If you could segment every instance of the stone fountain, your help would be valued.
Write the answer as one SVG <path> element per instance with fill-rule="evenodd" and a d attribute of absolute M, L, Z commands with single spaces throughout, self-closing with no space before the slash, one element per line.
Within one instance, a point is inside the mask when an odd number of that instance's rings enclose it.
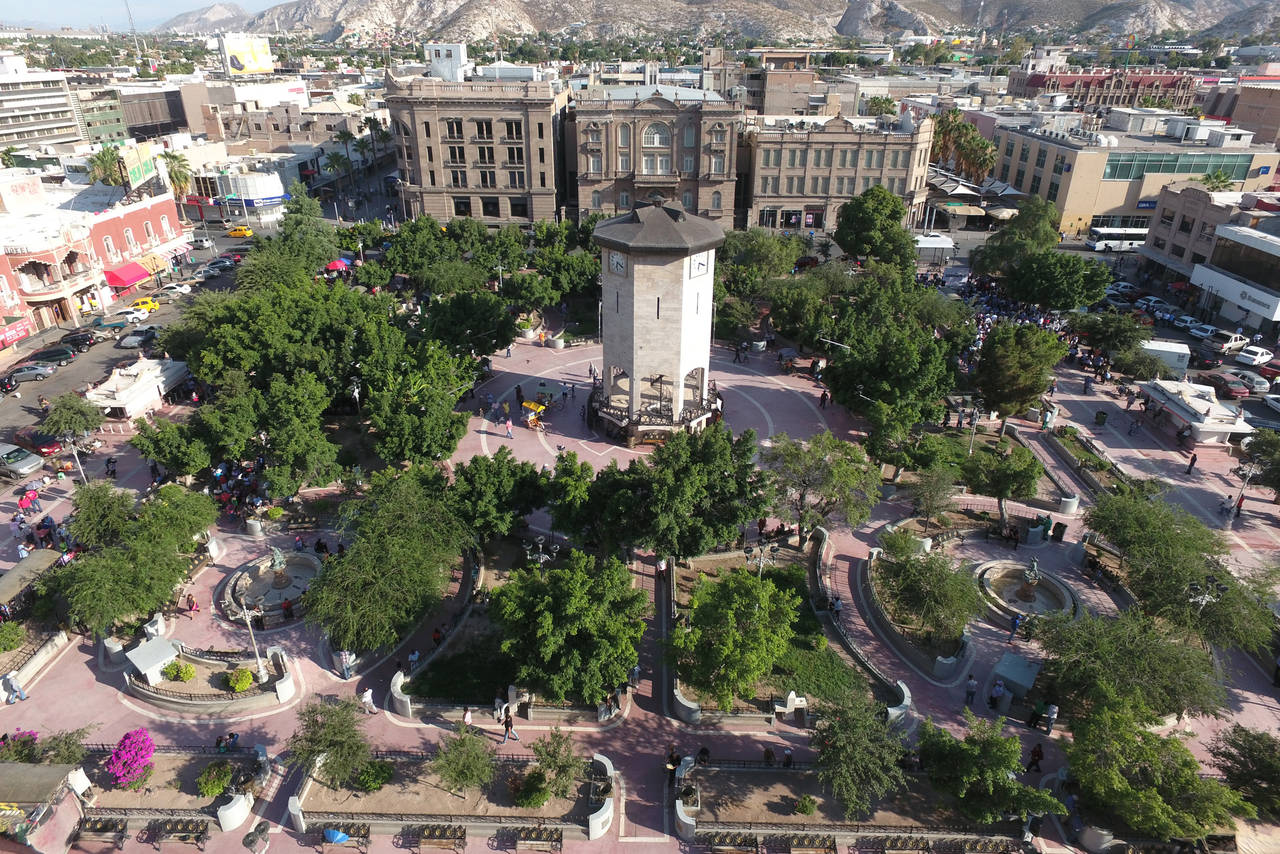
<path fill-rule="evenodd" d="M 272 588 L 278 590 L 289 588 L 292 584 L 292 577 L 289 572 L 287 561 L 281 549 L 273 546 L 271 564 L 270 568 L 273 573 Z"/>
<path fill-rule="evenodd" d="M 1027 617 L 1056 613 L 1079 614 L 1081 609 L 1075 593 L 1067 583 L 1053 573 L 1040 568 L 1037 560 L 1033 558 L 1029 564 L 1013 560 L 994 560 L 979 565 L 974 570 L 991 617 L 1000 625 L 1006 625 L 1009 618 L 1016 613 Z"/>
<path fill-rule="evenodd" d="M 245 609 L 252 611 L 260 609 L 269 614 L 281 610 L 283 601 L 288 600 L 296 608 L 302 595 L 322 568 L 321 558 L 309 552 L 284 553 L 280 548 L 272 547 L 269 554 L 260 556 L 238 567 L 225 586 L 221 604 L 224 614 L 232 619 L 240 619 Z"/>
<path fill-rule="evenodd" d="M 1032 557 L 1030 563 L 1023 572 L 1022 576 L 1023 582 L 1016 592 L 1016 598 L 1020 601 L 1026 603 L 1034 603 L 1036 599 L 1035 587 L 1042 581 L 1037 559 Z"/>

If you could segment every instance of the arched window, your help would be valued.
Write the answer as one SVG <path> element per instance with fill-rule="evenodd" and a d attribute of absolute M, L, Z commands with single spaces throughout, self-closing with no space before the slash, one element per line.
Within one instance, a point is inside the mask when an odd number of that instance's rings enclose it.
<path fill-rule="evenodd" d="M 148 241 L 154 241 L 155 237 L 154 228 L 149 220 L 144 220 L 144 231 Z"/>
<path fill-rule="evenodd" d="M 591 209 L 600 209 L 602 205 L 602 196 L 600 191 L 592 191 L 591 196 Z"/>
<path fill-rule="evenodd" d="M 716 210 L 720 210 L 722 205 L 722 197 L 720 191 L 714 191 L 711 195 L 711 209 Z"/>
<path fill-rule="evenodd" d="M 108 258 L 114 258 L 117 253 L 112 240 L 111 236 L 104 236 L 102 239 L 105 253 Z"/>
<path fill-rule="evenodd" d="M 647 126 L 644 131 L 643 138 L 643 145 L 646 147 L 669 147 L 671 143 L 671 136 L 669 128 L 665 125 L 660 123 L 654 123 Z"/>
<path fill-rule="evenodd" d="M 694 207 L 694 198 L 692 192 L 686 190 L 682 195 L 682 206 L 688 211 L 692 211 Z"/>
<path fill-rule="evenodd" d="M 166 236 L 172 236 L 173 232 L 170 224 L 167 215 L 161 215 L 161 227 Z"/>
<path fill-rule="evenodd" d="M 136 248 L 137 244 L 133 232 L 131 228 L 124 228 L 124 234 L 127 245 L 132 249 Z"/>
<path fill-rule="evenodd" d="M 619 127 L 618 134 L 618 144 L 620 148 L 628 148 L 631 144 L 631 130 L 629 125 L 624 124 Z"/>

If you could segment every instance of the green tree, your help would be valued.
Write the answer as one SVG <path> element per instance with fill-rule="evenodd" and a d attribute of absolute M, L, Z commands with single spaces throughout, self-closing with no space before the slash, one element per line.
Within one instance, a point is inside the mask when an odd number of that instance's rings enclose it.
<path fill-rule="evenodd" d="M 717 271 L 731 293 L 740 296 L 750 295 L 753 286 L 765 280 L 784 276 L 793 270 L 797 261 L 804 251 L 803 243 L 797 237 L 776 235 L 759 228 L 752 228 L 745 231 L 733 231 L 726 234 L 726 241 L 718 251 L 717 262 Z M 735 271 L 751 271 L 749 275 L 740 278 L 734 275 Z"/>
<path fill-rule="evenodd" d="M 971 573 L 959 569 L 951 558 L 940 552 L 916 554 L 906 535 L 885 540 L 887 560 L 881 564 L 877 574 L 884 595 L 898 622 L 916 626 L 930 642 L 941 644 L 957 644 L 967 623 L 982 611 L 983 599 L 975 579 Z"/>
<path fill-rule="evenodd" d="M 411 373 L 389 373 L 378 376 L 368 392 L 368 415 L 377 437 L 376 450 L 384 459 L 425 464 L 435 463 L 451 454 L 466 431 L 467 415 L 455 410 L 458 399 L 473 383 L 475 363 L 468 358 L 450 356 L 442 344 L 428 339 L 410 351 L 416 369 Z"/>
<path fill-rule="evenodd" d="M 1121 700 L 1150 709 L 1157 715 L 1218 715 L 1227 699 L 1206 648 L 1185 643 L 1185 639 L 1170 632 L 1168 627 L 1135 609 L 1110 618 L 1085 614 L 1076 620 L 1064 615 L 1046 616 L 1035 623 L 1035 636 L 1046 653 L 1045 672 L 1060 702 L 1084 715 L 1101 706 Z"/>
<path fill-rule="evenodd" d="M 17 166 L 17 160 L 16 155 L 19 149 L 15 146 L 5 146 L 0 152 L 0 165 L 4 168 L 13 168 Z"/>
<path fill-rule="evenodd" d="M 916 473 L 915 480 L 907 486 L 907 491 L 915 504 L 918 515 L 924 519 L 926 533 L 932 520 L 941 520 L 954 505 L 954 497 L 958 490 L 956 469 L 943 463 L 935 463 L 927 468 Z"/>
<path fill-rule="evenodd" d="M 914 239 L 903 226 L 907 213 L 904 202 L 881 185 L 876 185 L 842 205 L 837 216 L 837 226 L 834 236 L 835 241 L 848 256 L 859 258 L 871 258 L 913 273 L 918 255 Z"/>
<path fill-rule="evenodd" d="M 1072 314 L 1069 319 L 1069 328 L 1086 340 L 1091 345 L 1113 354 L 1130 350 L 1138 347 L 1153 336 L 1152 328 L 1138 323 L 1132 316 L 1108 311 L 1083 314 Z"/>
<path fill-rule="evenodd" d="M 485 787 L 493 781 L 496 770 L 496 748 L 485 735 L 463 724 L 455 734 L 443 736 L 431 764 L 431 768 L 448 790 L 457 793 L 472 789 Z"/>
<path fill-rule="evenodd" d="M 748 429 L 735 439 L 726 427 L 716 424 L 696 434 L 678 432 L 648 458 L 647 497 L 648 511 L 644 518 L 649 524 L 637 538 L 637 542 L 651 547 L 659 554 L 681 557 L 702 554 L 716 544 L 734 540 L 744 524 L 757 518 L 767 505 L 763 479 L 754 463 L 756 451 L 755 434 Z"/>
<path fill-rule="evenodd" d="M 350 174 L 352 163 L 350 157 L 340 152 L 329 152 L 322 163 L 322 167 L 325 171 L 335 175 Z"/>
<path fill-rule="evenodd" d="M 872 464 L 859 446 L 838 438 L 829 431 L 824 431 L 805 441 L 793 439 L 784 433 L 775 435 L 769 447 L 760 449 L 760 466 L 766 470 L 773 485 L 776 513 L 798 524 L 799 542 L 803 544 L 806 531 L 835 517 L 842 518 L 855 529 L 869 517 L 872 507 L 879 502 L 881 479 L 878 467 Z"/>
<path fill-rule="evenodd" d="M 527 273 L 515 272 L 506 276 L 499 294 L 510 303 L 515 305 L 525 312 L 533 311 L 558 302 L 562 294 L 551 279 L 537 273 Z"/>
<path fill-rule="evenodd" d="M 1090 305 L 1102 299 L 1112 280 L 1111 271 L 1101 262 L 1055 251 L 1029 254 L 1009 274 L 1004 285 L 1007 294 L 1016 300 L 1036 304 L 1048 310 L 1070 310 Z"/>
<path fill-rule="evenodd" d="M 1021 446 L 1013 446 L 1004 451 L 975 453 L 962 464 L 962 474 L 965 484 L 975 493 L 996 498 L 1002 523 L 1007 520 L 1006 502 L 1034 497 L 1039 479 L 1044 473 L 1043 466 L 1030 450 Z"/>
<path fill-rule="evenodd" d="M 101 411 L 78 394 L 68 393 L 55 398 L 47 415 L 40 426 L 42 430 L 58 437 L 67 443 L 73 442 L 88 434 L 102 424 L 104 417 Z M 77 452 L 75 456 L 79 467 L 82 481 L 87 481 Z"/>
<path fill-rule="evenodd" d="M 119 186 L 123 184 L 125 179 L 123 164 L 118 147 L 114 145 L 104 145 L 100 150 L 88 158 L 89 175 L 91 180 L 111 186 Z"/>
<path fill-rule="evenodd" d="M 414 467 L 403 473 L 391 471 L 374 474 L 362 497 L 345 503 L 344 529 L 351 532 L 351 543 L 342 556 L 332 558 L 309 587 L 307 621 L 327 632 L 335 649 L 363 652 L 393 645 L 439 602 L 465 540 L 461 524 L 449 510 L 437 472 Z"/>
<path fill-rule="evenodd" d="M 1198 180 L 1208 192 L 1220 192 L 1229 191 L 1235 186 L 1236 182 L 1226 170 L 1218 169 L 1201 176 Z"/>
<path fill-rule="evenodd" d="M 181 215 L 185 209 L 180 200 L 185 197 L 191 186 L 193 178 L 193 174 L 188 160 L 185 154 L 177 151 L 162 151 L 159 156 L 165 167 L 170 187 L 174 195 L 179 201 L 178 209 Z"/>
<path fill-rule="evenodd" d="M 859 693 L 851 696 L 845 703 L 824 712 L 809 740 L 816 752 L 816 763 L 819 779 L 843 806 L 846 820 L 869 818 L 874 804 L 890 794 L 905 789 L 907 781 L 899 762 L 904 751 L 900 735 L 881 717 L 879 709 L 866 694 Z"/>
<path fill-rule="evenodd" d="M 1270 430 L 1258 430 L 1249 437 L 1247 452 L 1251 460 L 1257 464 L 1259 469 L 1252 481 L 1258 485 L 1272 490 L 1276 495 L 1280 497 L 1280 433 Z"/>
<path fill-rule="evenodd" d="M 1280 738 L 1274 733 L 1246 728 L 1238 723 L 1233 725 L 1218 733 L 1208 746 L 1215 766 L 1221 771 L 1228 786 L 1239 792 L 1260 811 L 1274 817 L 1280 814 Z"/>
<path fill-rule="evenodd" d="M 530 749 L 536 759 L 538 768 L 543 772 L 552 796 L 560 798 L 570 797 L 578 781 L 585 777 L 587 770 L 586 759 L 576 751 L 572 735 L 561 731 L 559 727 L 555 727 L 548 733 L 532 743 Z"/>
<path fill-rule="evenodd" d="M 1052 332 L 1030 324 L 1001 323 L 991 328 L 981 348 L 973 381 L 987 409 L 998 411 L 1003 421 L 1035 404 L 1048 387 L 1052 368 L 1067 354 L 1067 346 Z"/>
<path fill-rule="evenodd" d="M 1020 202 L 1018 213 L 980 246 L 971 251 L 971 264 L 977 273 L 1007 273 L 1017 268 L 1026 257 L 1054 249 L 1060 242 L 1059 223 L 1060 215 L 1053 203 L 1032 194 Z"/>
<path fill-rule="evenodd" d="M 1159 736 L 1146 728 L 1152 719 L 1124 704 L 1116 703 L 1100 707 L 1091 714 L 1074 719 L 1071 741 L 1065 750 L 1074 776 L 1079 782 L 1084 801 L 1117 816 L 1141 835 L 1161 839 L 1180 837 L 1199 838 L 1212 831 L 1234 825 L 1233 816 L 1254 817 L 1257 811 L 1236 792 L 1216 780 L 1200 777 L 1200 763 L 1177 736 Z"/>
<path fill-rule="evenodd" d="M 647 602 L 645 594 L 632 588 L 630 575 L 623 563 L 612 557 L 598 561 L 590 555 L 573 549 L 563 561 L 565 566 L 514 571 L 509 582 L 494 592 L 489 612 L 503 629 L 502 650 L 516 660 L 519 680 L 537 687 L 540 694 L 555 702 L 573 699 L 588 702 L 601 702 L 614 687 L 624 682 L 637 660 L 636 645 L 643 633 Z"/>
<path fill-rule="evenodd" d="M 339 788 L 351 786 L 359 773 L 370 761 L 370 747 L 361 722 L 364 712 L 361 706 L 352 700 L 328 698 L 309 702 L 300 709 L 298 727 L 287 741 L 286 764 L 306 769 L 314 767 L 313 776 L 332 787 Z"/>
<path fill-rule="evenodd" d="M 144 418 L 135 419 L 136 434 L 128 441 L 146 459 L 157 461 L 168 473 L 179 475 L 193 475 L 210 467 L 212 462 L 209 448 L 189 424 L 182 424 L 158 418 L 153 425 Z"/>
<path fill-rule="evenodd" d="M 772 580 L 758 577 L 745 569 L 730 572 L 715 581 L 700 576 L 689 602 L 689 624 L 674 631 L 669 642 L 679 677 L 694 687 L 709 694 L 723 711 L 730 710 L 735 696 L 754 697 L 756 684 L 771 672 L 774 665 L 788 650 L 800 600 L 795 594 L 777 587 Z"/>
<path fill-rule="evenodd" d="M 896 102 L 892 97 L 886 96 L 873 96 L 866 99 L 864 111 L 864 114 L 869 116 L 892 115 L 898 113 L 898 106 Z"/>
<path fill-rule="evenodd" d="M 453 353 L 466 353 L 472 351 L 478 354 L 491 354 L 511 344 L 516 339 L 517 327 L 505 302 L 496 294 L 485 291 L 459 293 L 433 303 L 428 312 L 425 332 L 442 343 Z"/>
<path fill-rule="evenodd" d="M 494 538 L 509 534 L 523 517 L 542 504 L 543 490 L 537 466 L 529 462 L 516 460 L 508 447 L 504 446 L 491 456 L 477 455 L 469 461 L 455 466 L 453 481 L 448 490 L 449 503 L 456 517 L 464 522 L 478 542 L 485 543 Z"/>
<path fill-rule="evenodd" d="M 1021 741 L 1017 736 L 1003 736 L 1003 717 L 988 721 L 979 718 L 966 708 L 964 714 L 968 730 L 962 740 L 927 720 L 919 732 L 919 754 L 931 784 L 937 789 L 957 799 L 960 812 L 979 824 L 992 824 L 1011 814 L 1025 818 L 1029 814 L 1064 813 L 1066 809 L 1048 792 L 1019 782 L 1016 777 L 1023 772 Z"/>

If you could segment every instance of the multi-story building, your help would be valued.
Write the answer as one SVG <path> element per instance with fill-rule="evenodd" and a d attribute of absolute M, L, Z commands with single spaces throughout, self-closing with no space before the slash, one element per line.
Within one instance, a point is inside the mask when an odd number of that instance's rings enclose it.
<path fill-rule="evenodd" d="M 118 86 L 124 119 L 129 135 L 141 139 L 148 139 L 167 134 L 185 131 L 190 127 L 180 88 L 177 84 L 158 83 L 152 84 L 133 83 Z"/>
<path fill-rule="evenodd" d="M 46 143 L 74 142 L 81 138 L 74 106 L 66 75 L 60 72 L 29 71 L 24 59 L 10 51 L 0 51 L 0 148 Z"/>
<path fill-rule="evenodd" d="M 926 185 L 933 126 L 931 119 L 916 122 L 908 112 L 899 118 L 791 117 L 749 117 L 742 137 L 746 220 L 738 224 L 791 231 L 817 231 L 834 228 L 838 206 L 873 186 L 884 186 L 906 202 L 913 224 L 921 219 L 928 190 Z"/>
<path fill-rule="evenodd" d="M 726 227 L 732 227 L 738 164 L 737 142 L 743 115 L 740 107 L 707 90 L 667 86 L 628 86 L 592 89 L 577 93 L 565 124 L 566 214 L 573 219 L 593 213 L 613 214 L 627 211 L 656 193 Z"/>
<path fill-rule="evenodd" d="M 761 67 L 748 68 L 740 61 L 726 58 L 723 48 L 706 48 L 703 53 L 702 88 L 718 93 L 724 99 L 739 103 L 747 113 L 771 115 L 834 115 L 840 112 L 842 96 L 833 86 L 821 80 L 816 71 L 808 68 L 806 51 L 784 52 L 769 50 L 760 53 Z"/>
<path fill-rule="evenodd" d="M 1020 192 L 1040 196 L 1055 204 L 1061 214 L 1061 229 L 1068 235 L 1083 235 L 1091 227 L 1150 227 L 1160 189 L 1169 183 L 1197 178 L 1221 170 L 1235 182 L 1233 189 L 1244 192 L 1267 189 L 1277 177 L 1280 155 L 1273 146 L 1252 144 L 1252 133 L 1228 126 L 1183 119 L 1168 124 L 1169 136 L 1053 130 L 1032 126 L 1012 127 L 998 122 L 988 134 L 997 149 L 998 159 L 992 175 Z"/>
<path fill-rule="evenodd" d="M 1218 319 L 1224 326 L 1234 326 L 1261 333 L 1269 341 L 1275 341 L 1280 333 L 1280 217 L 1271 215 L 1256 219 L 1256 225 L 1234 224 L 1217 226 L 1213 249 L 1208 260 L 1195 265 L 1189 282 L 1200 290 L 1199 307 L 1204 316 Z"/>
<path fill-rule="evenodd" d="M 0 233 L 5 235 L 0 263 L 0 306 L 11 321 L 0 333 L 0 346 L 8 346 L 33 331 L 55 325 L 77 323 L 82 313 L 105 307 L 134 289 L 138 284 L 167 269 L 190 250 L 171 193 L 127 201 L 123 187 L 61 185 L 43 184 L 39 175 L 16 169 L 0 172 Z"/>
<path fill-rule="evenodd" d="M 1238 88 L 1231 114 L 1232 123 L 1254 132 L 1259 141 L 1280 144 L 1280 85 L 1272 84 L 1254 84 L 1242 83 Z"/>
<path fill-rule="evenodd" d="M 1115 69 L 1109 68 L 1082 68 L 1067 65 L 1065 52 L 1053 47 L 1038 47 L 1026 55 L 1020 66 L 1009 73 L 1008 95 L 1015 98 L 1033 98 L 1046 94 L 1063 94 L 1077 107 L 1096 106 L 1142 106 L 1147 98 L 1173 109 L 1184 110 L 1195 103 L 1199 75 L 1157 66 Z"/>
<path fill-rule="evenodd" d="M 1182 181 L 1161 187 L 1145 244 L 1138 250 L 1145 260 L 1144 271 L 1163 281 L 1188 281 L 1196 264 L 1204 263 L 1211 253 L 1217 227 L 1230 223 L 1240 211 L 1242 202 L 1248 194 L 1237 192 L 1209 192 L 1198 182 Z"/>
<path fill-rule="evenodd" d="M 118 91 L 100 84 L 88 85 L 77 85 L 73 83 L 71 91 L 76 121 L 82 138 L 94 143 L 114 143 L 122 141 L 128 137 L 128 131 L 124 121 L 123 110 Z"/>
<path fill-rule="evenodd" d="M 568 92 L 549 81 L 505 82 L 448 82 L 432 78 L 401 79 L 388 76 L 386 97 L 402 180 L 401 195 L 406 217 L 427 214 L 445 220 L 458 216 L 473 216 L 491 224 L 520 223 L 557 218 L 557 142 L 562 114 L 568 103 Z"/>

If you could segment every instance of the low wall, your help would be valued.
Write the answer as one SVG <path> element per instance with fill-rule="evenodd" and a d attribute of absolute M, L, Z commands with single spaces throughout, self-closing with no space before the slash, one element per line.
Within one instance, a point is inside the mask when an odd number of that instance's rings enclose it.
<path fill-rule="evenodd" d="M 858 585 L 868 606 L 864 616 L 870 626 L 896 653 L 920 672 L 943 678 L 953 675 L 963 667 L 970 656 L 971 650 L 967 633 L 963 635 L 958 649 L 952 656 L 944 657 L 940 656 L 930 657 L 903 636 L 888 616 L 877 596 L 870 578 L 870 561 L 860 561 L 857 576 Z"/>
<path fill-rule="evenodd" d="M 616 773 L 613 764 L 605 755 L 597 753 L 592 756 L 593 769 L 609 781 L 609 788 L 600 806 L 588 817 L 587 828 L 587 835 L 589 840 L 595 840 L 601 838 L 607 834 L 612 825 L 615 812 L 615 794 L 617 787 Z"/>
<path fill-rule="evenodd" d="M 252 690 L 237 694 L 229 691 L 219 693 L 185 695 L 179 692 L 148 685 L 134 678 L 127 672 L 123 674 L 127 693 L 157 707 L 173 711 L 213 716 L 224 716 L 275 708 L 295 697 L 297 689 L 288 658 L 281 647 L 270 647 L 265 654 L 268 666 L 275 666 L 278 676 L 265 685 L 255 684 Z M 221 664 L 236 664 L 256 671 L 256 662 L 251 659 L 240 661 L 203 658 L 182 648 L 179 656 Z"/>
<path fill-rule="evenodd" d="M 491 707 L 447 701 L 434 702 L 421 700 L 405 692 L 404 685 L 410 679 L 398 671 L 392 678 L 388 698 L 388 705 L 395 714 L 408 718 L 434 717 L 460 719 L 467 708 L 477 715 L 491 715 Z M 583 706 L 539 706 L 536 701 L 529 704 L 527 720 L 563 724 L 599 722 L 597 709 Z"/>
<path fill-rule="evenodd" d="M 69 643 L 69 638 L 64 631 L 60 630 L 49 635 L 31 657 L 17 669 L 17 677 L 19 684 L 26 685 L 57 655 L 59 651 Z"/>

